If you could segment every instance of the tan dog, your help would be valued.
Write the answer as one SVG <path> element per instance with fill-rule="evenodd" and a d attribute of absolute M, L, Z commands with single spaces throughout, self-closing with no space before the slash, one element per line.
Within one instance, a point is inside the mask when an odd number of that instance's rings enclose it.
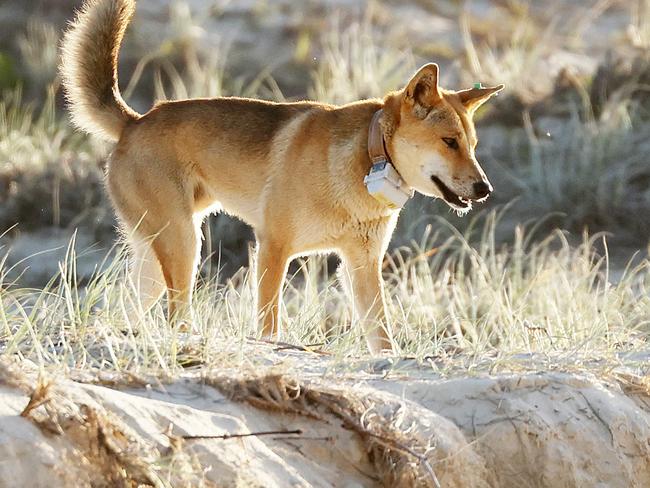
<path fill-rule="evenodd" d="M 363 181 L 372 165 L 368 152 L 368 135 L 373 115 L 382 110 L 376 118 L 385 151 L 402 178 L 402 185 L 430 196 L 442 198 L 454 209 L 467 211 L 472 201 L 486 199 L 492 188 L 473 154 L 477 139 L 472 119 L 473 111 L 504 86 L 452 92 L 438 88 L 438 66 L 430 63 L 422 67 L 402 90 L 390 93 L 382 100 L 365 100 L 338 107 L 314 102 L 278 103 L 236 98 L 199 99 L 160 103 L 143 116 L 135 112 L 121 99 L 117 77 L 118 52 L 126 28 L 135 8 L 134 0 L 88 0 L 64 39 L 61 71 L 74 122 L 83 129 L 117 143 L 107 167 L 107 188 L 126 234 L 135 235 L 133 277 L 145 308 L 153 304 L 167 289 L 170 319 L 189 311 L 201 245 L 200 225 L 207 214 L 221 208 L 253 226 L 257 240 L 258 306 L 265 336 L 280 331 L 279 302 L 288 262 L 296 256 L 319 252 L 337 252 L 343 260 L 371 352 L 392 348 L 384 311 L 381 263 L 400 211 L 370 195 Z"/>

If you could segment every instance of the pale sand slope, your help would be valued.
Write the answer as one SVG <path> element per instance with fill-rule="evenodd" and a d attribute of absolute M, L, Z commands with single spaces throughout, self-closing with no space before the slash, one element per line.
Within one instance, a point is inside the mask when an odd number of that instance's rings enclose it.
<path fill-rule="evenodd" d="M 100 486 L 181 486 L 258 487 L 326 486 L 349 487 L 372 486 L 513 487 L 650 487 L 650 397 L 647 378 L 610 373 L 608 381 L 587 373 L 545 372 L 443 378 L 406 360 L 387 368 L 387 360 L 356 365 L 354 369 L 324 371 L 330 360 L 317 355 L 292 351 L 274 352 L 266 346 L 248 346 L 266 359 L 269 365 L 243 373 L 240 368 L 212 372 L 196 370 L 167 383 L 73 373 L 70 378 L 59 376 L 49 390 L 32 395 L 32 401 L 47 400 L 21 416 L 38 381 L 26 366 L 0 362 L 0 486 L 15 487 Z M 299 429 L 303 432 L 224 439 L 180 439 L 188 435 L 210 436 Z"/>

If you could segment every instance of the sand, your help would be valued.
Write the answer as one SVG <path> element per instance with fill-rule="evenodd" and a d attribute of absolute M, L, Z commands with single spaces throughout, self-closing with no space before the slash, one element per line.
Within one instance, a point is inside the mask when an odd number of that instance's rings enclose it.
<path fill-rule="evenodd" d="M 4 360 L 0 369 L 0 486 L 60 487 L 99 486 L 340 487 L 406 486 L 479 487 L 639 487 L 650 486 L 650 396 L 647 379 L 627 373 L 594 374 L 584 370 L 438 376 L 430 366 L 404 361 L 382 360 L 350 363 L 342 370 L 326 356 L 296 351 L 275 351 L 270 346 L 249 344 L 250 352 L 265 357 L 266 367 L 196 368 L 169 379 L 77 371 L 47 376 L 30 366 Z"/>

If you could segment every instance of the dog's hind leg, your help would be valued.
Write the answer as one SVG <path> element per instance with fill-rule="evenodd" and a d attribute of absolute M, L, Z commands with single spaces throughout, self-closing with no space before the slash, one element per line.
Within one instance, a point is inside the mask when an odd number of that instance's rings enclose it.
<path fill-rule="evenodd" d="M 191 182 L 172 171 L 171 164 L 158 163 L 158 173 L 153 175 L 148 168 L 154 164 L 148 161 L 140 166 L 135 162 L 126 160 L 116 160 L 109 169 L 108 176 L 109 189 L 116 209 L 125 228 L 142 237 L 149 237 L 150 248 L 140 249 L 135 241 L 135 258 L 146 258 L 133 268 L 135 274 L 134 285 L 141 291 L 144 302 L 151 302 L 159 297 L 161 277 L 167 289 L 168 301 L 168 315 L 171 322 L 191 320 L 191 300 L 195 274 L 200 257 L 200 217 L 195 215 Z M 148 259 L 152 253 L 156 260 Z"/>
<path fill-rule="evenodd" d="M 191 304 L 196 274 L 200 258 L 201 237 L 200 228 L 200 222 L 190 216 L 183 218 L 178 216 L 169 222 L 153 241 L 152 246 L 160 264 L 163 277 L 167 286 L 168 298 L 168 314 L 170 321 L 177 322 L 191 319 Z"/>

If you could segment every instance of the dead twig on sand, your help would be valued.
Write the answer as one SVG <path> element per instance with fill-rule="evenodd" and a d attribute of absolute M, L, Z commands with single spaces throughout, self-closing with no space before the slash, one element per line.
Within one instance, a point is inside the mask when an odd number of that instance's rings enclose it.
<path fill-rule="evenodd" d="M 236 438 L 255 437 L 274 435 L 300 435 L 304 432 L 300 429 L 296 429 L 292 430 L 281 430 L 267 431 L 255 432 L 240 434 L 205 435 L 185 435 L 180 437 L 185 440 L 208 440 L 212 439 L 225 440 Z"/>
<path fill-rule="evenodd" d="M 325 344 L 324 343 L 320 343 L 301 345 L 296 345 L 281 341 L 277 341 L 265 339 L 258 339 L 254 337 L 249 336 L 247 339 L 252 342 L 262 343 L 274 346 L 274 351 L 279 352 L 285 350 L 294 350 L 302 352 L 308 352 L 320 355 L 331 356 L 331 353 L 316 348 L 321 347 Z"/>

